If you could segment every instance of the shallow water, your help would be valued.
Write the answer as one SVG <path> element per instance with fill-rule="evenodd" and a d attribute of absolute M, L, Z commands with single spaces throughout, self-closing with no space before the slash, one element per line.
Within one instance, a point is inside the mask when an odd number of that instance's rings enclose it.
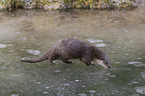
<path fill-rule="evenodd" d="M 140 7 L 131 11 L 109 11 L 101 10 L 103 11 L 93 10 L 79 10 L 57 11 L 44 12 L 39 10 L 18 10 L 17 12 L 9 13 L 0 13 L 0 80 L 0 95 L 3 96 L 143 96 L 145 93 L 145 50 L 145 37 L 145 15 L 144 6 L 140 6 Z M 65 38 L 75 38 L 96 46 L 106 53 L 110 59 L 112 67 L 111 69 L 106 69 L 96 63 L 96 67 L 86 67 L 83 63 L 78 60 L 72 60 L 74 64 L 65 64 L 60 61 L 55 61 L 56 65 L 55 66 L 49 65 L 48 61 L 37 63 L 29 64 L 31 63 L 20 63 L 21 58 L 36 58 L 40 56 L 57 43 L 60 39 Z"/>

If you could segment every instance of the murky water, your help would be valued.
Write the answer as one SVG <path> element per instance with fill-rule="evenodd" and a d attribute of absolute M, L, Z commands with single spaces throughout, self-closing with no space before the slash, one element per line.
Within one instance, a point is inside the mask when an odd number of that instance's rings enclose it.
<path fill-rule="evenodd" d="M 140 7 L 131 11 L 109 11 L 101 10 L 103 11 L 93 10 L 79 10 L 59 11 L 55 11 L 45 12 L 38 10 L 18 10 L 17 12 L 9 13 L 0 13 L 0 95 L 3 96 L 143 96 L 145 93 L 145 26 L 145 15 L 144 6 L 140 6 Z M 56 65 L 54 66 L 51 65 L 46 61 L 34 64 L 26 63 L 20 63 L 21 58 L 35 58 L 40 56 L 53 46 L 62 38 L 76 38 L 83 41 L 98 47 L 107 54 L 110 59 L 112 67 L 111 69 L 106 69 L 96 63 L 96 67 L 86 67 L 83 63 L 78 60 L 72 60 L 74 64 L 65 64 L 60 61 L 55 61 Z"/>

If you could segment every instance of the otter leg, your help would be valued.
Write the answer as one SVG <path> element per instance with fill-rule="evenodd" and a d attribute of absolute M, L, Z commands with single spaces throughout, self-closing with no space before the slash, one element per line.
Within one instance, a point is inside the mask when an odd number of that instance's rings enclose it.
<path fill-rule="evenodd" d="M 80 60 L 85 64 L 87 65 L 85 66 L 92 66 L 90 67 L 94 66 L 93 67 L 96 65 L 90 63 L 93 61 L 89 58 L 81 58 Z"/>
<path fill-rule="evenodd" d="M 95 64 L 91 64 L 88 66 L 95 67 Z"/>
<path fill-rule="evenodd" d="M 66 60 L 62 60 L 64 63 L 71 64 L 72 62 L 73 61 Z"/>
<path fill-rule="evenodd" d="M 49 62 L 51 65 L 55 65 L 55 63 L 53 63 L 53 60 L 49 60 Z"/>
<path fill-rule="evenodd" d="M 51 65 L 55 65 L 55 63 L 53 63 L 53 60 L 56 60 L 55 56 L 51 56 L 50 58 L 49 56 L 49 62 Z"/>
<path fill-rule="evenodd" d="M 86 66 L 95 67 L 95 64 L 89 64 L 91 63 L 87 64 L 86 65 Z"/>
<path fill-rule="evenodd" d="M 55 51 L 53 51 L 49 56 L 49 62 L 51 65 L 55 65 L 55 63 L 53 63 L 53 60 L 56 60 L 60 58 L 60 55 Z"/>
<path fill-rule="evenodd" d="M 91 64 L 91 62 L 85 59 L 81 59 L 81 61 L 85 64 L 87 65 L 85 66 L 90 66 Z"/>

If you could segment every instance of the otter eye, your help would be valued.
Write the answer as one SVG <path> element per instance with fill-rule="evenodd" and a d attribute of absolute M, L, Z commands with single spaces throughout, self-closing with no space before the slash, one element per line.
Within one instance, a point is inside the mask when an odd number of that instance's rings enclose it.
<path fill-rule="evenodd" d="M 105 60 L 103 58 L 100 60 Z"/>

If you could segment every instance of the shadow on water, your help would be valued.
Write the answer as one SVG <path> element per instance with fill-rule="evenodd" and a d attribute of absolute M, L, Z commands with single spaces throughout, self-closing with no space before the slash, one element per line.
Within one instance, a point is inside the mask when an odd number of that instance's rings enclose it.
<path fill-rule="evenodd" d="M 0 92 L 1 96 L 141 96 L 145 94 L 145 68 L 145 45 L 144 47 L 145 41 L 145 15 L 144 6 L 140 6 L 140 7 L 131 11 L 109 11 L 101 10 L 103 11 L 93 10 L 79 10 L 59 11 L 55 11 L 45 12 L 38 10 L 17 10 L 17 12 L 8 14 L 0 13 L 0 80 Z M 111 69 L 105 69 L 101 66 L 96 64 L 96 67 L 85 67 L 83 63 L 78 60 L 73 60 L 73 64 L 65 64 L 60 61 L 55 61 L 56 65 L 54 66 L 49 65 L 47 61 L 34 64 L 26 63 L 20 63 L 21 58 L 36 58 L 40 56 L 49 49 L 56 44 L 57 41 L 64 38 L 76 38 L 83 41 L 98 47 L 107 54 L 110 59 L 112 67 Z"/>

